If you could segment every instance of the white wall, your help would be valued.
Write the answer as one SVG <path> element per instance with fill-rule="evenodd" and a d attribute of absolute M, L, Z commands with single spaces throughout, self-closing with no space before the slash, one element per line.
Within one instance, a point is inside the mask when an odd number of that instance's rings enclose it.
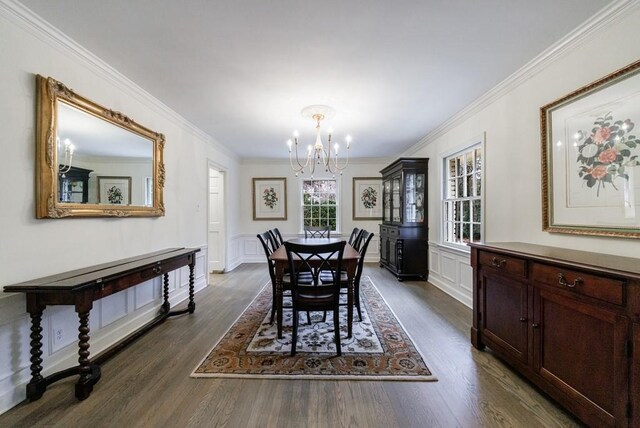
<path fill-rule="evenodd" d="M 465 303 L 471 306 L 471 272 L 468 255 L 439 246 L 441 225 L 442 154 L 471 140 L 482 133 L 486 134 L 485 159 L 485 242 L 517 241 L 626 256 L 638 257 L 639 241 L 632 239 L 592 237 L 542 232 L 542 221 L 540 107 L 547 104 L 640 58 L 640 46 L 638 35 L 640 24 L 640 7 L 636 1 L 616 15 L 601 17 L 578 32 L 574 40 L 549 51 L 553 58 L 541 57 L 523 73 L 527 79 L 520 77 L 518 82 L 487 103 L 482 100 L 476 103 L 478 107 L 452 118 L 443 128 L 424 139 L 422 146 L 405 154 L 430 158 L 429 196 L 431 281 Z"/>
<path fill-rule="evenodd" d="M 234 238 L 238 241 L 234 244 L 239 252 L 237 259 L 249 262 L 263 262 L 265 255 L 256 235 L 274 227 L 278 227 L 285 239 L 303 233 L 301 215 L 301 189 L 300 181 L 303 176 L 296 177 L 288 161 L 243 160 L 240 166 L 240 194 L 248 196 L 240 198 L 240 229 L 244 232 Z M 340 231 L 342 235 L 348 237 L 354 227 L 364 228 L 375 233 L 367 252 L 366 261 L 378 261 L 379 242 L 378 238 L 380 220 L 352 220 L 352 199 L 353 195 L 352 182 L 353 177 L 381 177 L 379 171 L 390 163 L 394 159 L 352 159 L 342 175 L 335 175 L 340 184 Z M 287 177 L 287 220 L 273 221 L 253 220 L 252 189 L 252 178 L 265 178 L 268 177 Z M 366 153 L 366 143 L 362 143 L 360 147 L 354 145 L 351 150 L 361 150 Z M 331 178 L 331 174 L 325 175 L 315 173 L 314 178 Z M 285 154 L 287 149 L 284 144 L 282 149 Z"/>
<path fill-rule="evenodd" d="M 214 141 L 119 73 L 13 2 L 0 2 L 0 79 L 3 83 L 0 111 L 2 128 L 0 168 L 0 287 L 44 276 L 171 247 L 200 247 L 196 269 L 196 286 L 200 288 L 206 286 L 207 189 L 208 159 L 214 160 L 227 172 L 228 194 L 238 194 L 238 160 Z M 35 220 L 35 74 L 53 77 L 95 102 L 123 113 L 149 128 L 166 134 L 165 152 L 166 180 L 164 195 L 166 215 L 160 218 L 131 218 Z M 23 294 L 0 293 L 0 413 L 25 398 L 25 384 L 29 379 L 29 322 Z M 154 317 L 161 303 L 160 280 L 156 279 L 96 302 L 91 313 L 91 354 L 95 355 Z M 46 308 L 43 321 L 44 375 L 77 362 L 77 319 L 72 307 Z M 171 275 L 171 303 L 175 304 L 186 297 L 187 272 L 183 269 Z M 238 232 L 238 202 L 230 199 L 227 207 L 228 233 L 232 235 Z"/>

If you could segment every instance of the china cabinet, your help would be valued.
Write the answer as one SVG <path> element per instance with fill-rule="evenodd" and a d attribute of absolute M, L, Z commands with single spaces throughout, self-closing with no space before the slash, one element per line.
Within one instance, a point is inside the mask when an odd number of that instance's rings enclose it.
<path fill-rule="evenodd" d="M 383 180 L 383 220 L 380 226 L 380 265 L 394 273 L 399 280 L 409 277 L 419 277 L 426 280 L 428 275 L 428 254 L 427 193 L 428 158 L 401 158 L 385 168 L 381 172 Z"/>
<path fill-rule="evenodd" d="M 589 426 L 640 426 L 640 394 L 637 385 L 640 379 L 640 367 L 634 354 L 638 344 L 638 331 L 640 324 L 640 260 L 631 258 L 529 244 L 512 243 L 471 244 L 471 262 L 473 269 L 473 326 L 471 330 L 471 342 L 478 350 L 488 346 L 497 355 L 555 399 Z"/>
<path fill-rule="evenodd" d="M 84 203 L 88 203 L 89 174 L 94 171 L 91 170 L 72 166 L 64 173 L 61 173 L 58 181 L 59 185 L 59 202 Z M 63 166 L 60 166 L 61 170 Z"/>

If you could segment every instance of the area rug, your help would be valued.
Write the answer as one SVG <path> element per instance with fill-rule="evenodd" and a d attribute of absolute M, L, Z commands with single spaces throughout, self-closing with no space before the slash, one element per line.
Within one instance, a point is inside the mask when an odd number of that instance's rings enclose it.
<path fill-rule="evenodd" d="M 328 312 L 324 321 L 322 312 L 311 312 L 311 323 L 308 323 L 304 313 L 300 314 L 297 350 L 295 357 L 290 356 L 292 326 L 292 310 L 284 309 L 283 338 L 277 339 L 276 324 L 270 325 L 271 287 L 267 284 L 192 373 L 191 377 L 216 377 L 353 380 L 433 381 L 437 380 L 426 365 L 422 356 L 403 327 L 376 288 L 369 277 L 362 277 L 360 286 L 362 313 L 362 322 L 354 309 L 353 338 L 347 338 L 347 307 L 340 307 L 340 320 L 342 356 L 335 355 L 335 349 L 332 314 Z"/>

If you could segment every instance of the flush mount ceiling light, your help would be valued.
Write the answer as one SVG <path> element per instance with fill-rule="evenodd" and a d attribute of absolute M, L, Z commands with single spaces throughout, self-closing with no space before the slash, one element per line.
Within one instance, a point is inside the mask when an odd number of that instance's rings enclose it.
<path fill-rule="evenodd" d="M 320 122 L 325 119 L 331 119 L 335 114 L 335 110 L 329 106 L 323 105 L 313 105 L 303 108 L 301 112 L 303 117 L 313 119 L 316 123 L 316 140 L 313 146 L 308 144 L 303 165 L 300 161 L 298 151 L 298 131 L 294 131 L 293 138 L 287 141 L 289 149 L 289 155 L 291 167 L 297 176 L 305 173 L 305 169 L 310 172 L 312 179 L 316 165 L 322 165 L 326 172 L 333 174 L 335 176 L 336 171 L 341 173 L 347 167 L 349 160 L 349 153 L 351 138 L 348 134 L 345 138 L 346 146 L 346 161 L 343 166 L 339 166 L 338 157 L 339 146 L 338 142 L 331 146 L 332 132 L 331 128 L 328 129 L 327 148 L 324 147 L 321 138 Z M 292 152 L 292 147 L 295 143 L 295 154 L 296 162 L 294 166 Z"/>

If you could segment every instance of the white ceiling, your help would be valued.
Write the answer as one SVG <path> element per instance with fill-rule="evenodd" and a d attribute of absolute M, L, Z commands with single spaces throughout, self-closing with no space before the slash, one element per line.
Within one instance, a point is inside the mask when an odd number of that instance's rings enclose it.
<path fill-rule="evenodd" d="M 302 144 L 312 143 L 314 123 L 301 117 L 300 110 L 309 104 L 329 104 L 337 113 L 327 126 L 331 126 L 338 141 L 348 133 L 353 136 L 351 157 L 393 157 L 418 142 L 421 138 L 607 5 L 611 0 L 326 0 L 322 2 L 302 0 L 55 0 L 21 0 L 24 5 L 88 49 L 241 157 L 283 158 L 287 156 L 286 141 L 294 129 L 300 130 Z"/>

